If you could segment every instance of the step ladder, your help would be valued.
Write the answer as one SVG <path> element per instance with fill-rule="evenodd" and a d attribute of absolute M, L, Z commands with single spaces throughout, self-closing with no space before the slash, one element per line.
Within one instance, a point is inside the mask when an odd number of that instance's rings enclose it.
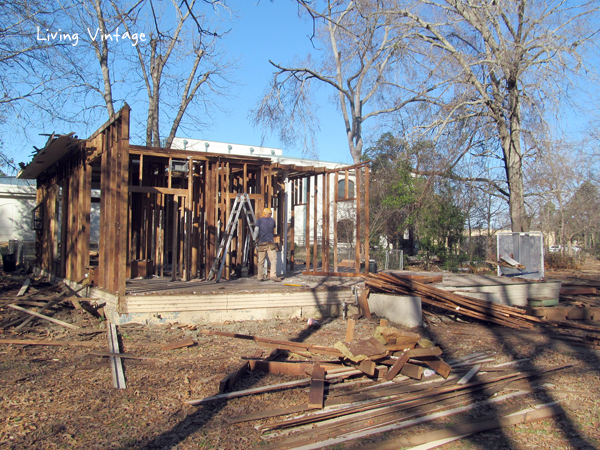
<path fill-rule="evenodd" d="M 227 253 L 241 213 L 243 212 L 249 227 L 249 234 L 247 234 L 242 257 L 243 255 L 242 267 L 247 266 L 248 262 L 249 245 L 250 237 L 254 235 L 256 224 L 256 218 L 247 192 L 242 194 L 237 194 L 225 229 L 225 233 L 217 250 L 217 254 L 209 273 L 207 281 L 211 280 L 215 274 L 218 266 L 219 268 L 216 277 L 216 283 L 220 282 L 221 277 Z"/>

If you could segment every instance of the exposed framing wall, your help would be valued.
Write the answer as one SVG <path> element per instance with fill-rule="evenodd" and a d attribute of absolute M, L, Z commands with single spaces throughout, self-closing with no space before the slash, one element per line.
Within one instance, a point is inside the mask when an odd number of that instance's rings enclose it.
<path fill-rule="evenodd" d="M 293 270 L 295 263 L 295 241 L 293 232 L 295 223 L 299 215 L 296 207 L 304 207 L 304 221 L 307 225 L 305 229 L 306 269 L 303 273 L 313 275 L 353 276 L 359 275 L 361 266 L 364 263 L 365 272 L 369 273 L 369 245 L 368 241 L 369 231 L 369 162 L 337 169 L 322 169 L 308 176 L 301 174 L 290 177 L 291 183 L 290 195 L 292 208 L 291 219 L 291 235 L 290 264 Z M 341 272 L 339 268 L 338 253 L 338 217 L 342 204 L 354 212 L 353 236 L 355 252 L 353 270 Z M 341 179 L 346 180 L 343 193 L 338 190 L 340 173 L 344 174 Z M 354 183 L 354 189 L 350 190 L 350 179 Z M 333 268 L 330 257 L 333 253 Z"/>
<path fill-rule="evenodd" d="M 207 153 L 129 145 L 130 108 L 126 105 L 87 140 L 64 136 L 46 146 L 54 145 L 54 152 L 60 151 L 60 158 L 38 175 L 38 203 L 44 203 L 45 212 L 43 229 L 37 232 L 38 264 L 44 271 L 79 283 L 89 274 L 96 286 L 124 300 L 127 279 L 134 276 L 167 275 L 184 280 L 206 277 L 213 263 L 235 198 L 238 193 L 248 193 L 257 216 L 267 206 L 272 207 L 278 233 L 282 238 L 287 229 L 286 201 L 292 200 L 291 221 L 295 220 L 295 206 L 305 205 L 306 223 L 313 223 L 312 241 L 307 226 L 307 254 L 312 254 L 312 261 L 307 259 L 307 273 L 330 273 L 329 251 L 324 258 L 321 271 L 317 271 L 317 217 L 323 217 L 322 248 L 330 248 L 330 235 L 337 236 L 336 212 L 340 202 L 355 204 L 356 212 L 356 273 L 363 258 L 368 262 L 368 245 L 361 246 L 360 237 L 368 235 L 368 165 L 362 164 L 345 168 L 345 177 L 355 177 L 356 193 L 345 192 L 343 198 L 338 198 L 337 188 L 338 170 L 290 165 L 273 164 L 270 158 Z M 92 189 L 100 189 L 100 232 L 97 267 L 90 262 L 90 218 Z M 223 278 L 227 279 L 241 267 L 246 229 L 241 219 L 227 258 Z M 287 199 L 285 187 L 289 180 L 293 188 L 292 199 Z M 332 180 L 334 185 L 333 205 L 329 205 Z M 60 252 L 55 244 L 60 228 Z M 337 272 L 337 253 L 334 252 L 334 272 Z M 321 194 L 321 205 L 314 199 Z M 333 224 L 330 229 L 331 215 L 333 209 Z"/>

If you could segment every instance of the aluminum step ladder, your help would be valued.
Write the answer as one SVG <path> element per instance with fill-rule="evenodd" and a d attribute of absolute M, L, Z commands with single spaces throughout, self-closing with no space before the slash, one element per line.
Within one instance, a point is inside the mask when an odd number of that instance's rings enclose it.
<path fill-rule="evenodd" d="M 228 250 L 240 215 L 243 210 L 249 229 L 249 233 L 246 237 L 246 241 L 244 245 L 242 267 L 247 266 L 248 262 L 249 244 L 250 236 L 254 236 L 256 225 L 256 218 L 247 192 L 236 196 L 222 240 L 217 250 L 217 254 L 209 273 L 207 281 L 211 280 L 215 274 L 217 267 L 219 267 L 216 277 L 216 283 L 220 282 L 221 277 Z"/>

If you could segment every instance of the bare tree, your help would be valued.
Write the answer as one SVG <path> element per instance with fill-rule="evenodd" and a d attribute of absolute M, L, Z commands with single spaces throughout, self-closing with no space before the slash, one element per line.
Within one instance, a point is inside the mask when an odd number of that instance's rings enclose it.
<path fill-rule="evenodd" d="M 27 101 L 41 95 L 44 85 L 44 78 L 36 75 L 31 69 L 36 63 L 40 64 L 39 71 L 44 71 L 43 63 L 49 62 L 49 56 L 47 50 L 52 47 L 46 38 L 46 31 L 52 21 L 52 9 L 36 1 L 18 0 L 17 1 L 5 2 L 0 2 L 0 70 L 1 74 L 0 79 L 0 120 L 6 111 L 20 102 Z"/>
<path fill-rule="evenodd" d="M 261 125 L 272 131 L 278 131 L 283 142 L 290 143 L 301 138 L 307 150 L 309 139 L 318 128 L 312 97 L 314 89 L 319 86 L 328 88 L 340 109 L 347 137 L 348 148 L 355 164 L 360 162 L 363 149 L 363 124 L 367 120 L 398 112 L 411 103 L 424 101 L 427 95 L 443 84 L 434 70 L 422 70 L 427 55 L 419 54 L 420 41 L 413 28 L 393 18 L 384 7 L 385 2 L 331 0 L 325 3 L 322 10 L 317 10 L 310 1 L 299 0 L 299 4 L 307 11 L 314 20 L 315 28 L 313 43 L 323 45 L 324 57 L 315 59 L 308 57 L 305 61 L 290 65 L 271 62 L 276 70 L 267 93 L 253 112 L 254 124 Z"/>
<path fill-rule="evenodd" d="M 548 143 L 543 152 L 536 162 L 536 170 L 531 173 L 530 183 L 537 187 L 536 197 L 540 199 L 541 206 L 540 210 L 542 214 L 549 214 L 550 210 L 549 202 L 553 204 L 554 216 L 546 231 L 550 233 L 555 232 L 558 236 L 558 241 L 562 246 L 566 245 L 569 239 L 567 226 L 568 218 L 567 206 L 577 187 L 580 182 L 580 175 L 577 170 L 576 158 L 573 149 L 561 143 Z"/>
<path fill-rule="evenodd" d="M 101 35 L 125 33 L 130 37 L 136 37 L 126 48 L 125 53 L 116 53 L 131 63 L 119 72 L 123 83 L 129 86 L 129 90 L 120 89 L 123 95 L 134 95 L 139 86 L 138 80 L 142 81 L 148 107 L 145 129 L 145 141 L 148 146 L 170 146 L 190 104 L 195 100 L 207 104 L 210 100 L 201 96 L 203 87 L 211 94 L 222 92 L 221 82 L 226 85 L 225 74 L 232 64 L 223 60 L 217 46 L 221 34 L 209 30 L 208 21 L 201 9 L 203 5 L 215 7 L 224 3 L 216 0 L 195 0 L 155 4 L 152 0 L 139 0 L 134 3 L 120 2 L 113 0 L 108 4 L 100 0 L 90 0 L 93 11 L 87 17 L 92 17 Z M 102 78 L 102 87 L 98 89 L 104 99 L 109 116 L 114 113 L 115 65 L 110 62 L 113 51 L 123 52 L 123 46 L 118 46 L 109 39 L 98 39 L 94 36 L 89 42 L 93 47 Z M 169 128 L 161 128 L 161 115 Z M 139 29 L 152 30 L 142 35 Z M 203 123 L 200 118 L 195 123 Z"/>
<path fill-rule="evenodd" d="M 466 120 L 473 117 L 485 118 L 496 128 L 508 187 L 511 221 L 513 231 L 523 231 L 528 229 L 524 198 L 523 169 L 523 148 L 524 136 L 528 131 L 524 126 L 525 122 L 549 108 L 560 92 L 584 66 L 583 53 L 587 43 L 596 33 L 591 28 L 598 11 L 598 3 L 594 1 L 573 2 L 548 0 L 537 2 L 522 0 L 455 0 L 431 1 L 423 0 L 417 9 L 393 8 L 399 20 L 411 19 L 415 25 L 421 28 L 421 35 L 434 51 L 454 61 L 456 94 L 440 111 L 441 117 L 434 125 L 442 128 L 452 120 Z"/>

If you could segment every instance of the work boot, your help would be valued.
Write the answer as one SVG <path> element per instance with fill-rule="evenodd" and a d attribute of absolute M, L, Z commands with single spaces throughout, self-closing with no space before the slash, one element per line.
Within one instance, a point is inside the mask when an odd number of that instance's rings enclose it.
<path fill-rule="evenodd" d="M 279 282 L 283 281 L 283 279 L 278 277 L 274 277 L 270 279 L 271 281 L 275 282 Z"/>

